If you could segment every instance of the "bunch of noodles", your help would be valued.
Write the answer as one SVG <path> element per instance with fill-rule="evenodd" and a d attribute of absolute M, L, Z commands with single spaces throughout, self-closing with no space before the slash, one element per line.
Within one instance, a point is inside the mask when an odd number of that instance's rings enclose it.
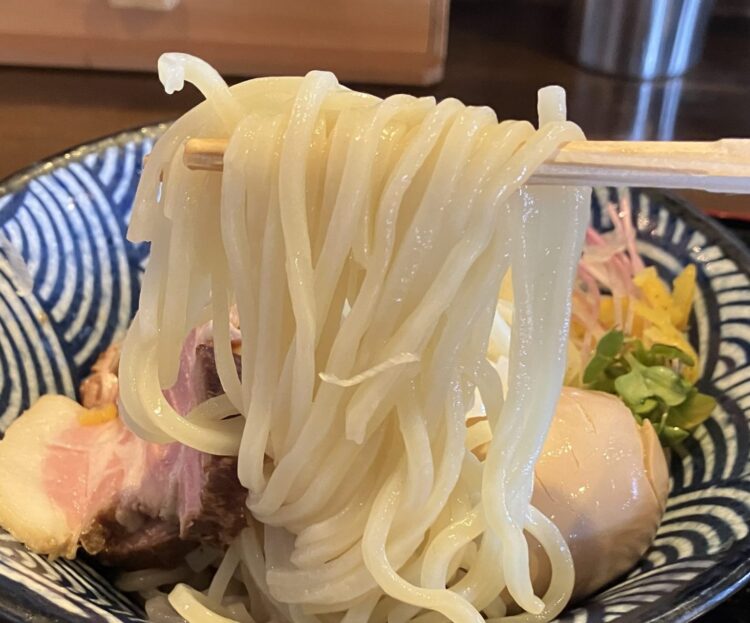
<path fill-rule="evenodd" d="M 557 402 L 564 374 L 572 287 L 589 215 L 589 188 L 525 187 L 526 179 L 564 142 L 583 138 L 579 128 L 565 119 L 564 91 L 554 86 L 539 91 L 539 129 L 524 121 L 497 121 L 492 110 L 465 106 L 459 101 L 396 95 L 383 100 L 342 88 L 331 73 L 313 71 L 303 78 L 260 78 L 229 88 L 211 68 L 191 56 L 170 54 L 160 58 L 159 74 L 169 93 L 192 81 L 207 100 L 176 121 L 154 147 L 138 189 L 129 238 L 151 241 L 151 258 L 144 278 L 138 313 L 124 343 L 120 368 L 122 416 L 142 437 L 159 442 L 177 441 L 209 453 L 239 455 L 239 478 L 247 490 L 248 526 L 222 557 L 205 592 L 190 566 L 169 580 L 186 579 L 169 594 L 169 603 L 189 621 L 257 620 L 324 621 L 450 621 L 482 623 L 503 616 L 510 600 L 526 612 L 512 620 L 548 621 L 563 609 L 574 583 L 570 553 L 557 528 L 530 505 L 534 468 Z M 225 392 L 180 418 L 162 393 L 175 382 L 181 346 L 192 328 L 212 320 L 218 372 Z M 498 374 L 485 358 L 501 282 L 512 265 L 513 317 L 508 337 L 509 381 L 505 401 Z M 184 139 L 203 136 L 228 138 L 223 174 L 186 170 L 181 159 Z M 465 416 L 477 388 L 494 434 L 485 461 L 479 461 L 466 446 Z M 552 566 L 551 582 L 543 596 L 533 594 L 525 530 L 546 550 Z M 229 321 L 235 307 L 241 332 L 241 375 L 235 369 Z"/>

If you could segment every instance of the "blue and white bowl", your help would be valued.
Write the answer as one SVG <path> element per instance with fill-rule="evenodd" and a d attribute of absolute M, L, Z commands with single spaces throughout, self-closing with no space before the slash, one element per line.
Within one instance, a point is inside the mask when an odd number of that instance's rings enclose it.
<path fill-rule="evenodd" d="M 665 194 L 630 189 L 633 215 L 642 254 L 666 277 L 674 276 L 687 262 L 697 264 L 699 287 L 691 336 L 705 364 L 700 388 L 719 399 L 715 413 L 686 444 L 684 456 L 673 456 L 671 490 L 666 515 L 652 547 L 629 575 L 581 606 L 563 614 L 562 622 L 685 622 L 712 607 L 750 579 L 750 287 L 750 256 L 745 248 L 712 221 Z M 122 337 L 136 306 L 140 278 L 149 249 L 124 239 L 143 158 L 163 129 L 161 125 L 124 133 L 79 148 L 32 167 L 0 183 L 0 230 L 22 255 L 34 279 L 30 296 L 19 297 L 6 256 L 0 250 L 0 437 L 9 424 L 41 394 L 53 392 L 74 396 L 79 382 L 103 347 Z M 85 559 L 49 561 L 28 551 L 6 533 L 0 532 L 0 620 L 54 622 L 92 621 L 143 622 L 143 609 L 113 587 L 96 565 Z M 591 212 L 594 226 L 603 231 L 612 228 L 601 202 L 618 197 L 613 188 L 596 190 Z"/>

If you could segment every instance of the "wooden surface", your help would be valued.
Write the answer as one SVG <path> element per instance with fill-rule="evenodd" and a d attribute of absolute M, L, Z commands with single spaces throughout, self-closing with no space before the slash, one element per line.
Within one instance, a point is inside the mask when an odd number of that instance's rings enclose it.
<path fill-rule="evenodd" d="M 414 93 L 458 97 L 470 104 L 485 104 L 493 107 L 501 118 L 534 118 L 537 88 L 552 83 L 561 84 L 568 91 L 569 117 L 580 124 L 591 139 L 656 139 L 709 140 L 727 137 L 750 138 L 750 22 L 742 20 L 713 20 L 702 62 L 684 78 L 647 84 L 583 71 L 563 56 L 565 16 L 557 10 L 504 0 L 500 2 L 453 2 L 445 80 L 435 87 L 415 88 L 351 85 L 384 95 L 404 90 Z M 199 100 L 194 89 L 166 97 L 155 75 L 74 70 L 52 70 L 0 67 L 0 178 L 32 162 L 76 144 L 122 129 L 175 117 Z M 691 200 L 705 210 L 728 216 L 750 218 L 750 198 L 688 193 Z"/>
<path fill-rule="evenodd" d="M 446 37 L 448 0 L 295 0 L 181 0 L 172 10 L 160 11 L 116 7 L 106 0 L 3 0 L 0 24 L 0 62 L 12 64 L 83 68 L 152 70 L 160 53 L 169 48 L 199 54 L 224 74 L 245 75 L 252 73 L 303 73 L 319 66 L 329 67 L 343 78 L 384 82 L 404 81 L 415 84 L 433 84 L 442 76 Z"/>

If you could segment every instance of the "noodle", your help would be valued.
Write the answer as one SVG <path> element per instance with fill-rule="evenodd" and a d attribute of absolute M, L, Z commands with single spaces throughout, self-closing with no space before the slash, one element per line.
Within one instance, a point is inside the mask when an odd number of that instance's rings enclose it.
<path fill-rule="evenodd" d="M 146 591 L 151 589 L 155 589 L 161 586 L 186 580 L 191 574 L 189 569 L 184 566 L 181 566 L 174 569 L 150 569 L 142 570 L 120 574 L 117 580 L 116 584 L 119 589 L 127 592 Z"/>
<path fill-rule="evenodd" d="M 219 562 L 212 551 L 192 554 L 187 563 L 196 570 L 214 565 L 213 580 L 205 593 L 180 583 L 168 595 L 169 604 L 191 623 L 292 621 L 296 623 L 425 622 L 548 621 L 559 613 L 571 595 L 573 580 L 572 558 L 556 526 L 532 507 L 533 469 L 551 421 L 564 374 L 572 282 L 588 217 L 588 188 L 525 187 L 531 173 L 565 142 L 582 138 L 580 128 L 565 120 L 564 92 L 555 86 L 539 91 L 539 130 L 527 122 L 497 121 L 492 110 L 401 95 L 382 100 L 342 88 L 330 72 L 310 72 L 306 77 L 253 80 L 228 88 L 212 68 L 188 55 L 166 54 L 159 61 L 159 75 L 169 93 L 192 81 L 207 100 L 178 120 L 155 146 L 138 189 L 129 236 L 152 244 L 138 311 L 124 343 L 120 365 L 122 416 L 137 433 L 156 442 L 177 441 L 204 452 L 238 456 L 240 481 L 248 490 L 249 524 Z M 176 379 L 183 342 L 207 318 L 212 321 L 217 371 L 226 394 L 209 400 L 182 417 L 169 405 L 162 392 Z M 228 138 L 223 174 L 187 170 L 181 162 L 181 141 L 198 135 Z M 552 580 L 544 596 L 534 595 L 525 531 L 537 538 L 551 560 Z M 491 331 L 510 359 L 508 388 L 485 358 Z M 496 320 L 497 294 L 510 266 L 515 310 Z M 240 319 L 242 372 L 237 374 L 232 347 L 232 317 Z M 466 430 L 466 411 L 479 398 L 488 418 Z M 506 617 L 505 590 L 525 614 Z M 129 575 L 127 586 L 149 589 L 146 579 Z M 470 451 L 489 442 L 486 461 L 479 461 Z M 162 613 L 165 601 L 156 595 L 149 608 Z M 183 569 L 157 577 L 182 581 Z"/>

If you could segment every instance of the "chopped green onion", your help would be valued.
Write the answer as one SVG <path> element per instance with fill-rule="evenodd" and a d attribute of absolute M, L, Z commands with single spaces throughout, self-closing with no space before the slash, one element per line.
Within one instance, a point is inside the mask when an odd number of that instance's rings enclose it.
<path fill-rule="evenodd" d="M 611 330 L 599 340 L 595 353 L 584 371 L 583 382 L 587 388 L 614 394 L 621 398 L 631 411 L 639 424 L 645 419 L 652 421 L 662 444 L 673 448 L 679 446 L 695 428 L 709 417 L 717 402 L 712 397 L 701 393 L 680 375 L 679 365 L 694 366 L 693 358 L 674 346 L 662 344 L 655 344 L 647 350 L 640 340 L 627 340 L 621 330 Z"/>

